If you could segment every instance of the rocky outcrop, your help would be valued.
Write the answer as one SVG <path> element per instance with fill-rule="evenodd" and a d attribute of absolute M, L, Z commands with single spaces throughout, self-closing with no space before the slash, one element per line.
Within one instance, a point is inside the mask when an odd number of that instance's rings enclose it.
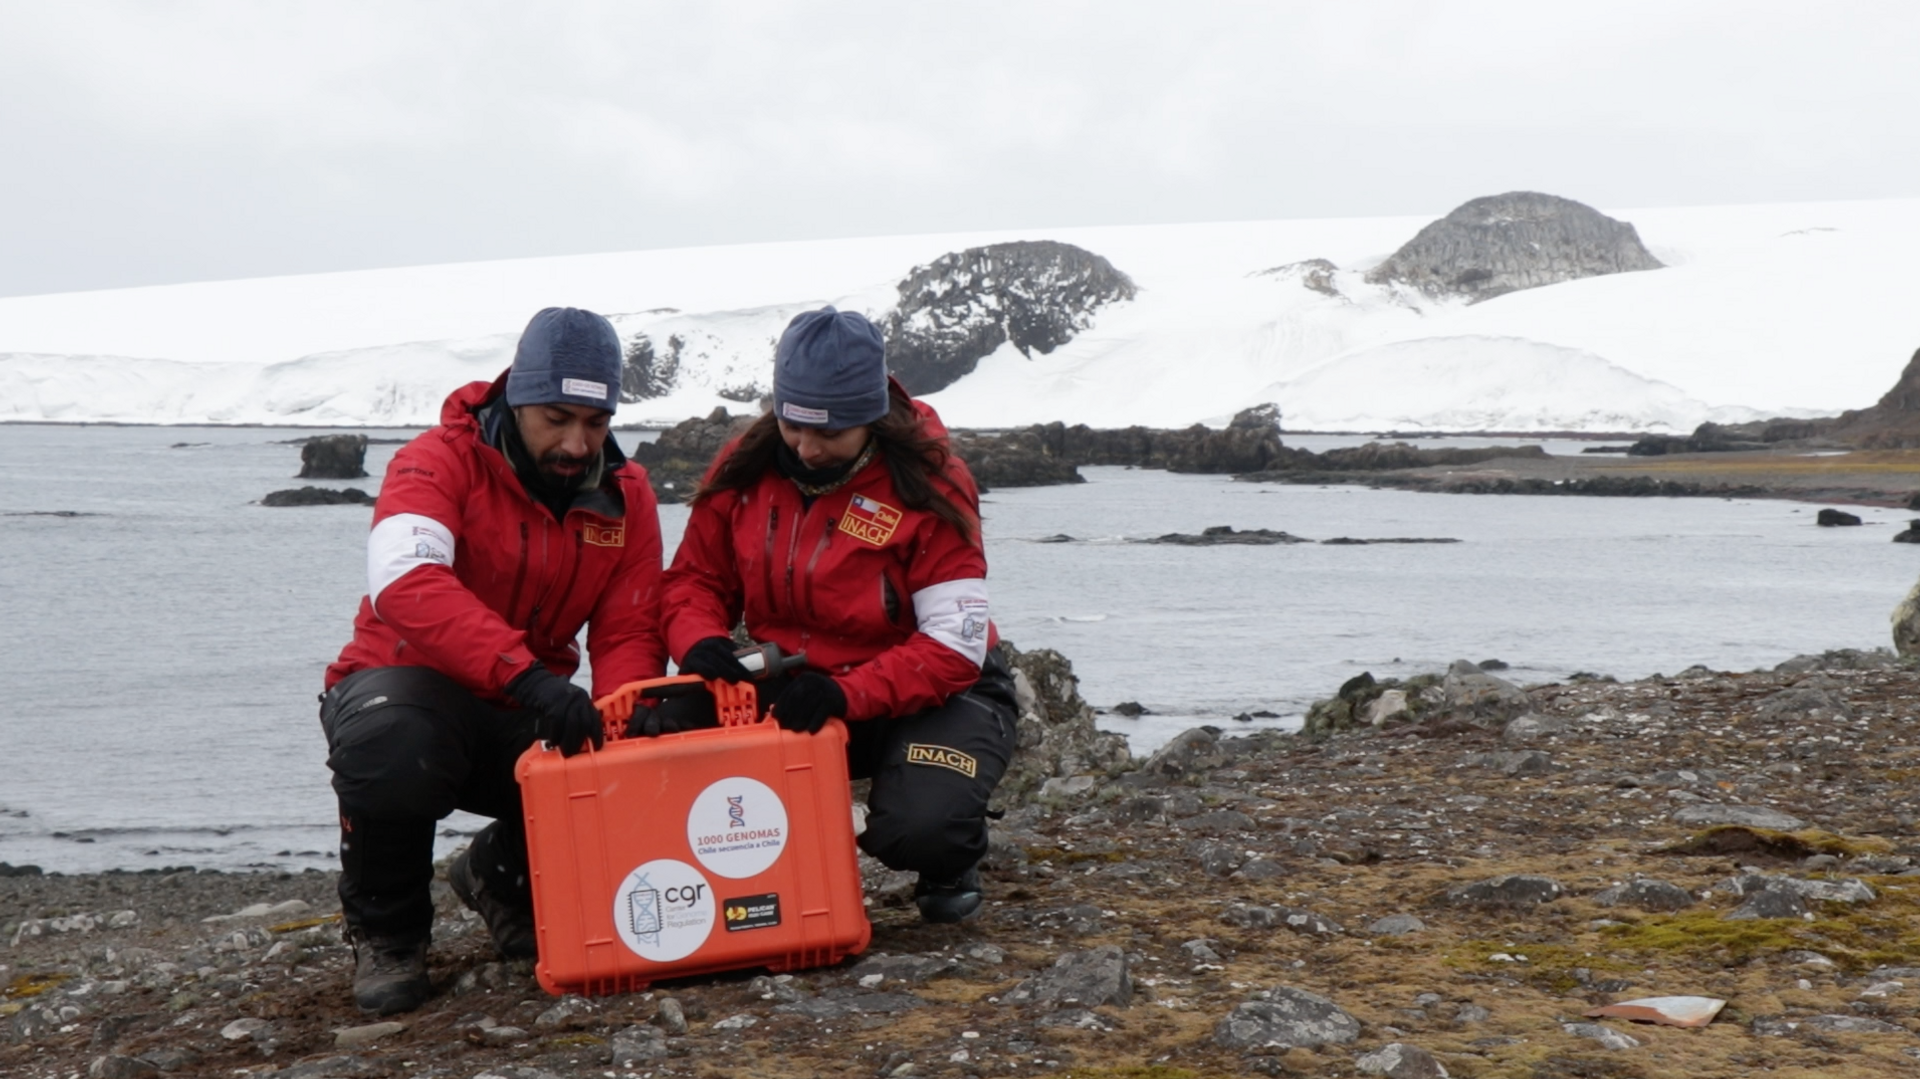
<path fill-rule="evenodd" d="M 1535 192 L 1512 192 L 1471 200 L 1425 228 L 1367 276 L 1368 282 L 1407 284 L 1431 295 L 1461 297 L 1477 302 L 1515 291 L 1606 274 L 1662 268 L 1662 264 L 1644 248 L 1632 224 L 1615 220 L 1579 202 Z"/>
<path fill-rule="evenodd" d="M 1099 429 L 1057 422 L 1001 432 L 962 431 L 954 433 L 954 447 L 982 482 L 992 486 L 1020 486 L 1081 482 L 1077 467 L 1090 465 L 1159 468 L 1188 473 L 1225 474 L 1270 470 L 1290 466 L 1304 451 L 1290 450 L 1281 444 L 1278 406 L 1268 404 L 1240 411 L 1223 430 L 1198 425 L 1178 430 L 1145 428 Z"/>
<path fill-rule="evenodd" d="M 1133 764 L 1124 736 L 1096 730 L 1093 710 L 1081 697 L 1071 663 L 1058 652 L 1047 648 L 1021 652 L 1009 642 L 1001 642 L 1002 656 L 1014 671 L 1018 710 L 1018 749 L 995 794 L 994 805 L 1001 808 L 1083 793 Z"/>
<path fill-rule="evenodd" d="M 1010 341 L 1023 355 L 1048 354 L 1090 326 L 1095 312 L 1114 302 L 1133 298 L 1137 290 L 1131 279 L 1100 256 L 1071 245 L 1050 241 L 1022 241 L 984 246 L 951 253 L 915 270 L 897 286 L 899 301 L 884 327 L 890 371 L 915 395 L 940 390 L 973 371 L 979 361 Z"/>
<path fill-rule="evenodd" d="M 661 434 L 657 441 L 637 443 L 628 456 L 646 468 L 657 498 L 664 502 L 684 501 L 691 496 L 708 467 L 725 444 L 752 424 L 756 416 L 732 416 L 723 408 L 716 408 L 708 416 L 687 419 Z"/>
<path fill-rule="evenodd" d="M 305 441 L 301 448 L 302 467 L 296 478 L 309 479 L 354 479 L 368 477 L 363 464 L 369 440 L 365 434 L 338 434 L 311 438 Z"/>
<path fill-rule="evenodd" d="M 355 505 L 372 505 L 376 499 L 365 491 L 357 488 L 334 489 L 311 486 L 304 486 L 296 489 L 284 489 L 269 493 L 260 500 L 261 506 L 274 507 L 287 507 L 348 504 Z"/>
<path fill-rule="evenodd" d="M 1845 412 L 1833 422 L 1830 438 L 1861 448 L 1908 448 L 1920 446 L 1920 349 L 1916 349 L 1894 385 L 1875 405 L 1865 409 Z"/>

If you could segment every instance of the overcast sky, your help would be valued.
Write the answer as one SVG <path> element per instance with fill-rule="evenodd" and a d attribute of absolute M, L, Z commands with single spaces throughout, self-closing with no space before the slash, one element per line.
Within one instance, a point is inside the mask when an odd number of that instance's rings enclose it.
<path fill-rule="evenodd" d="M 1047 226 L 1440 213 L 1473 196 L 1533 188 L 1609 207 L 1920 196 L 1920 3 L 1311 1 L 1307 2 L 865 3 L 413 2 L 217 3 L 0 0 L 0 296 L 423 263 L 754 241 Z"/>

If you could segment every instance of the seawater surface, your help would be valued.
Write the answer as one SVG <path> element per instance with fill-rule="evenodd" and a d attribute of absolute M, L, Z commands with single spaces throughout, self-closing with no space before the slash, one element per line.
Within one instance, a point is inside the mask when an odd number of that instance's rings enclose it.
<path fill-rule="evenodd" d="M 1721 670 L 1769 666 L 1798 653 L 1887 643 L 1887 613 L 1920 571 L 1920 549 L 1888 542 L 1906 511 L 1864 509 L 1866 528 L 1817 529 L 1812 506 L 1793 502 L 1443 495 L 1344 487 L 1286 487 L 1142 470 L 1087 468 L 1085 485 L 992 491 L 984 502 L 996 623 L 1020 648 L 1055 647 L 1072 659 L 1086 699 L 1100 708 L 1137 700 L 1153 714 L 1100 720 L 1146 751 L 1187 726 L 1294 726 L 1305 707 L 1360 671 L 1406 678 L 1460 658 L 1505 660 L 1518 681 L 1547 681 L 1581 669 L 1631 678 L 1701 663 Z M 299 868 L 332 865 L 337 834 L 315 703 L 322 671 L 344 641 L 364 584 L 365 507 L 261 508 L 259 497 L 297 482 L 299 429 L 0 426 L 0 860 L 67 871 L 170 866 Z M 1446 537 L 1455 544 L 1183 548 L 1133 541 L 1215 525 L 1276 529 L 1311 538 Z M 661 513 L 669 553 L 686 521 L 684 506 Z M 480 822 L 456 815 L 442 840 L 451 845 Z M 396 445 L 372 446 L 368 466 L 378 476 Z M 325 484 L 377 490 L 378 479 Z"/>

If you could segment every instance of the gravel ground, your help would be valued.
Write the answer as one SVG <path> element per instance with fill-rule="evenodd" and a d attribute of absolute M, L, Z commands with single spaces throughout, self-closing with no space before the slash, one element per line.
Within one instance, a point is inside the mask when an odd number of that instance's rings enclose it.
<path fill-rule="evenodd" d="M 921 926 L 906 897 L 910 879 L 866 866 L 874 939 L 868 954 L 838 966 L 777 977 L 748 970 L 595 1001 L 547 997 L 525 968 L 494 963 L 483 929 L 441 889 L 430 1002 L 381 1026 L 352 1009 L 331 874 L 239 875 L 193 872 L 0 876 L 0 1073 L 10 1077 L 190 1075 L 370 1076 L 1117 1076 L 1336 1075 L 1554 1077 L 1888 1076 L 1920 1073 L 1920 805 L 1914 798 L 1920 675 L 1880 653 L 1802 657 L 1768 673 L 1687 672 L 1625 684 L 1597 681 L 1529 687 L 1508 717 L 1470 722 L 1443 716 L 1327 737 L 1186 735 L 1130 772 L 1089 784 L 1057 784 L 1049 802 L 1013 811 L 996 827 L 986 914 L 964 927 Z M 1694 994 L 1727 1001 L 1710 1026 L 1688 1030 L 1585 1015 L 1605 1003 Z"/>

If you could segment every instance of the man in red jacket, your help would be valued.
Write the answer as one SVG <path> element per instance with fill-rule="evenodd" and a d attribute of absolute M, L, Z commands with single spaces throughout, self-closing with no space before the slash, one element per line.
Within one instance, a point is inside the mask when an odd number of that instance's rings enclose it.
<path fill-rule="evenodd" d="M 551 307 L 533 316 L 505 376 L 464 386 L 446 399 L 440 424 L 398 450 L 386 471 L 368 543 L 368 594 L 360 604 L 353 637 L 327 671 L 321 711 L 342 825 L 340 893 L 346 930 L 356 954 L 354 997 L 364 1011 L 385 1014 L 416 1008 L 430 993 L 425 957 L 433 914 L 430 886 L 436 822 L 458 808 L 495 819 L 448 868 L 449 881 L 462 901 L 482 915 L 503 958 L 532 958 L 536 949 L 516 760 L 537 739 L 570 755 L 604 738 L 593 699 L 625 682 L 663 674 L 666 654 L 659 626 L 662 547 L 655 500 L 642 466 L 628 461 L 608 433 L 620 385 L 622 350 L 610 322 L 591 311 Z M 594 694 L 573 684 L 583 624 L 593 668 Z"/>

